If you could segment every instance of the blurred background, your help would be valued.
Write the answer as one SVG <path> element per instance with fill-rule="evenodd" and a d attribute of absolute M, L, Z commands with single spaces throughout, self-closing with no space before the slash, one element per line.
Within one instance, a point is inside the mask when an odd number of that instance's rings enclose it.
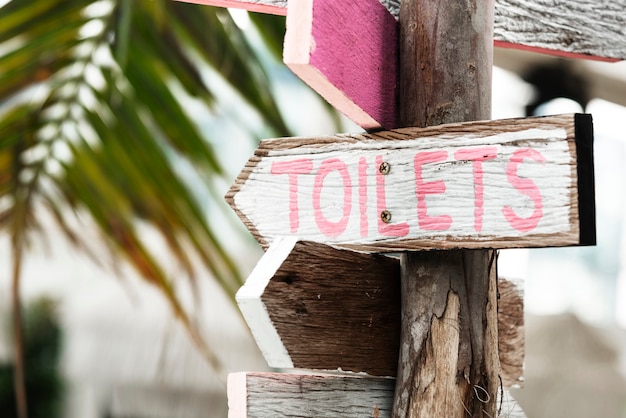
<path fill-rule="evenodd" d="M 291 74 L 281 62 L 284 18 L 162 0 L 0 0 L 0 417 L 18 417 L 13 393 L 16 343 L 12 326 L 16 287 L 20 289 L 23 339 L 26 389 L 30 417 L 102 418 L 107 417 L 226 417 L 225 373 L 267 369 L 232 299 L 263 252 L 221 198 L 261 139 L 280 136 L 329 134 L 360 131 Z M 598 245 L 594 247 L 500 251 L 499 274 L 523 282 L 526 306 L 526 387 L 512 392 L 529 417 L 626 417 L 626 358 L 625 181 L 626 65 L 566 59 L 497 48 L 494 68 L 493 119 L 586 111 L 594 116 Z"/>

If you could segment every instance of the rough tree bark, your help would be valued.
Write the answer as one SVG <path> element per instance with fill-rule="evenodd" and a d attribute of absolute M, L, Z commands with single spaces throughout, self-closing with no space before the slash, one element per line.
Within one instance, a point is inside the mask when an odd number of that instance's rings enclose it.
<path fill-rule="evenodd" d="M 495 417 L 497 392 L 500 385 L 497 340 L 497 273 L 495 252 L 491 250 L 452 250 L 408 253 L 402 254 L 402 322 L 400 355 L 393 413 L 393 418 L 470 417 Z M 493 0 L 402 0 L 400 11 L 400 125 L 422 127 L 446 123 L 489 119 L 491 114 L 491 80 L 493 49 Z"/>

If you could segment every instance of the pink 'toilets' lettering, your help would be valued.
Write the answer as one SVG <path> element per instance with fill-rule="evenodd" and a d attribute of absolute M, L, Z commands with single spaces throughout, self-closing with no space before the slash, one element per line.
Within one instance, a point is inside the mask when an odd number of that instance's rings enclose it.
<path fill-rule="evenodd" d="M 481 147 L 457 150 L 454 155 L 456 160 L 467 160 L 473 162 L 475 207 L 474 210 L 474 228 L 476 232 L 481 232 L 483 224 L 484 202 L 483 163 L 481 162 L 488 160 L 495 159 L 497 155 L 497 148 L 493 146 L 487 146 L 485 147 Z"/>
<path fill-rule="evenodd" d="M 313 168 L 312 160 L 308 159 L 300 159 L 296 160 L 279 162 L 273 162 L 271 168 L 270 173 L 278 175 L 287 174 L 289 179 L 289 213 L 290 229 L 291 233 L 297 233 L 299 226 L 298 199 L 298 180 L 297 176 L 301 174 L 307 174 L 311 172 Z"/>
<path fill-rule="evenodd" d="M 359 195 L 360 224 L 360 229 L 361 237 L 367 237 L 368 235 L 367 203 L 367 169 L 368 165 L 365 157 L 361 157 L 359 160 L 358 169 Z"/>
<path fill-rule="evenodd" d="M 409 226 L 407 223 L 389 224 L 383 222 L 379 216 L 378 218 L 378 230 L 381 235 L 393 237 L 403 237 L 407 235 L 409 231 Z M 385 177 L 378 169 L 376 172 L 377 209 L 379 214 L 386 209 Z M 383 162 L 382 156 L 376 156 L 376 167 L 380 167 Z"/>
<path fill-rule="evenodd" d="M 417 153 L 414 157 L 414 166 L 417 201 L 418 223 L 419 227 L 425 230 L 444 231 L 450 228 L 453 219 L 449 215 L 431 216 L 427 215 L 426 195 L 435 194 L 441 194 L 445 192 L 446 188 L 444 181 L 440 180 L 428 182 L 424 182 L 422 174 L 422 167 L 424 164 L 444 161 L 447 157 L 447 151 L 429 151 Z"/>
<path fill-rule="evenodd" d="M 352 207 L 352 185 L 347 166 L 344 162 L 337 158 L 333 158 L 322 161 L 315 178 L 313 192 L 313 201 L 314 217 L 320 231 L 327 236 L 332 237 L 336 237 L 343 233 L 347 227 Z M 321 192 L 325 177 L 334 170 L 338 171 L 343 181 L 343 190 L 344 194 L 343 205 L 342 218 L 336 222 L 330 221 L 323 216 L 321 205 Z"/>
<path fill-rule="evenodd" d="M 518 165 L 526 158 L 531 159 L 539 163 L 545 162 L 545 157 L 536 150 L 529 148 L 515 150 L 506 166 L 506 170 L 507 178 L 510 184 L 523 194 L 529 197 L 534 204 L 535 209 L 529 218 L 518 217 L 510 206 L 503 207 L 502 211 L 506 219 L 512 227 L 521 232 L 528 232 L 532 230 L 537 226 L 543 215 L 543 205 L 541 192 L 534 182 L 527 178 L 520 178 L 517 174 Z"/>

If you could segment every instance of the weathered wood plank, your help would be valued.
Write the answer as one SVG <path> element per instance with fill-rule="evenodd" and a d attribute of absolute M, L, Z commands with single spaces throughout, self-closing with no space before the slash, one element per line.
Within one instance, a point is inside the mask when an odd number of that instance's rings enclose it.
<path fill-rule="evenodd" d="M 496 46 L 530 50 L 556 55 L 603 60 L 626 60 L 626 0 L 496 0 L 494 37 Z M 249 10 L 282 15 L 287 15 L 287 0 L 180 0 L 189 2 L 226 7 L 244 8 Z M 398 17 L 400 0 L 381 0 L 393 16 Z"/>
<path fill-rule="evenodd" d="M 283 239 L 273 244 L 257 265 L 236 297 L 240 309 L 269 365 L 278 368 L 299 368 L 321 370 L 340 370 L 366 373 L 379 376 L 394 376 L 396 372 L 399 343 L 400 302 L 399 285 L 400 266 L 397 258 L 338 250 L 321 244 L 299 243 L 292 239 Z"/>
<path fill-rule="evenodd" d="M 249 325 L 260 349 L 271 367 L 362 372 L 375 376 L 396 376 L 400 336 L 400 267 L 398 258 L 339 250 L 320 244 L 300 242 L 288 238 L 276 241 L 257 265 L 236 297 L 241 311 Z M 502 382 L 505 387 L 520 386 L 523 381 L 524 342 L 523 300 L 520 287 L 511 282 L 499 279 L 498 326 Z"/>
<path fill-rule="evenodd" d="M 561 56 L 607 60 L 626 60 L 626 0 L 497 0 L 496 5 L 494 35 L 496 46 L 530 50 Z"/>
<path fill-rule="evenodd" d="M 303 374 L 260 373 L 234 373 L 228 377 L 228 390 L 229 418 L 266 418 L 287 417 L 310 418 L 390 418 L 395 383 L 393 379 L 367 377 Z M 525 414 L 508 392 L 504 391 L 499 396 L 497 417 L 508 418 L 525 418 Z"/>
<path fill-rule="evenodd" d="M 444 417 L 449 418 L 493 418 L 497 412 L 496 397 L 500 388 L 497 331 L 497 259 L 495 251 L 458 250 L 454 251 L 406 252 L 401 255 L 401 342 L 392 418 Z M 494 0 L 460 2 L 453 0 L 416 1 L 403 0 L 400 8 L 399 79 L 400 91 L 399 110 L 401 126 L 428 126 L 491 118 L 491 104 Z M 482 195 L 482 181 L 474 183 L 474 196 Z M 481 205 L 475 205 L 475 222 L 482 214 Z M 495 184 L 493 177 L 484 184 Z"/>
<path fill-rule="evenodd" d="M 425 249 L 538 247 L 593 244 L 595 239 L 591 116 L 587 115 L 563 115 L 548 117 L 461 123 L 428 128 L 407 128 L 372 134 L 335 136 L 320 138 L 284 138 L 263 141 L 225 197 L 257 239 L 266 246 L 278 237 L 295 236 L 302 240 L 369 252 Z M 390 166 L 381 171 L 383 163 Z"/>
<path fill-rule="evenodd" d="M 493 250 L 456 250 L 407 253 L 402 255 L 402 272 L 401 279 L 402 309 L 401 340 L 393 418 L 410 418 L 433 417 L 465 418 L 469 416 L 479 418 L 493 417 L 497 409 L 494 400 L 501 386 L 497 334 L 497 304 L 496 261 Z"/>
<path fill-rule="evenodd" d="M 283 61 L 291 70 L 336 108 L 364 129 L 397 127 L 396 112 L 396 75 L 397 21 L 378 0 L 366 0 L 343 2 L 332 0 L 290 0 L 285 39 Z"/>
<path fill-rule="evenodd" d="M 398 26 L 399 0 L 363 0 L 347 2 L 332 0 L 290 0 L 290 13 L 286 13 L 287 0 L 188 0 L 197 3 L 239 8 L 268 13 L 287 14 L 287 29 L 285 40 L 284 61 L 289 68 L 337 109 L 365 129 L 397 128 L 397 89 L 398 81 L 396 67 L 398 60 L 397 42 Z M 497 0 L 496 4 L 494 37 L 496 46 L 548 53 L 553 55 L 611 61 L 626 59 L 626 0 L 589 2 L 585 0 Z"/>

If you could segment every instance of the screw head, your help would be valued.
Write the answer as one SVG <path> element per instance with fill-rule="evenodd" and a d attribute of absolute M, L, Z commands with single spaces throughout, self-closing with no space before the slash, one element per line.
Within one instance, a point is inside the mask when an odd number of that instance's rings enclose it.
<path fill-rule="evenodd" d="M 390 171 L 391 167 L 389 163 L 387 162 L 382 162 L 379 167 L 379 172 L 384 175 L 388 174 Z"/>
<path fill-rule="evenodd" d="M 391 213 L 387 210 L 383 210 L 380 214 L 380 219 L 385 223 L 389 223 L 391 220 Z"/>

